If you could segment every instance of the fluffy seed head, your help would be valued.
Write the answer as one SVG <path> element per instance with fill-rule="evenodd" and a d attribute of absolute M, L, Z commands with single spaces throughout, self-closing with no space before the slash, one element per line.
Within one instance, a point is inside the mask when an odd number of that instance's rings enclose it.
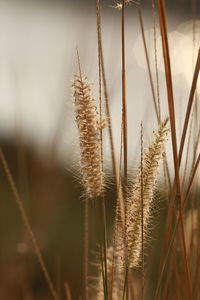
<path fill-rule="evenodd" d="M 158 131 L 154 132 L 154 137 L 153 141 L 149 145 L 148 149 L 144 155 L 142 176 L 143 180 L 143 199 L 141 197 L 141 168 L 139 168 L 136 176 L 135 181 L 130 191 L 130 195 L 127 200 L 126 206 L 126 210 L 125 239 L 125 247 L 124 252 L 126 255 L 122 256 L 122 264 L 123 268 L 127 263 L 130 268 L 138 266 L 140 262 L 141 258 L 142 242 L 144 242 L 145 243 L 147 235 L 147 231 L 150 225 L 150 220 L 152 216 L 152 212 L 151 212 L 153 200 L 154 193 L 156 185 L 160 162 L 161 162 L 164 154 L 164 144 L 166 140 L 169 130 L 167 127 L 168 118 L 162 123 L 160 125 Z M 143 200 L 143 236 L 144 240 L 142 241 L 142 212 L 141 206 L 142 200 Z M 119 236 L 119 240 L 118 245 L 123 240 Z"/>
<path fill-rule="evenodd" d="M 144 156 L 143 177 L 143 209 L 144 239 L 149 225 L 149 221 L 151 213 L 151 207 L 158 174 L 159 170 L 159 166 L 161 161 L 164 154 L 164 143 L 166 140 L 167 134 L 169 130 L 166 126 L 168 121 L 166 119 L 160 126 L 159 130 L 154 133 L 154 138 Z M 141 201 L 141 169 L 139 169 L 137 177 L 132 189 L 132 194 L 128 200 L 127 219 L 126 235 L 127 243 L 127 248 L 128 262 L 131 267 L 137 266 L 139 263 L 141 255 L 142 241 L 142 231 L 141 227 L 142 222 Z"/>
<path fill-rule="evenodd" d="M 91 95 L 91 85 L 85 77 L 79 76 L 75 76 L 73 84 L 75 105 L 75 117 L 76 121 L 79 131 L 80 144 L 81 154 L 81 165 L 82 181 L 86 191 L 86 195 L 90 198 L 94 198 L 99 196 L 102 194 L 104 186 L 104 178 L 102 168 L 101 152 L 100 135 L 100 127 L 99 123 L 97 119 L 97 110 L 95 105 L 95 101 Z"/>

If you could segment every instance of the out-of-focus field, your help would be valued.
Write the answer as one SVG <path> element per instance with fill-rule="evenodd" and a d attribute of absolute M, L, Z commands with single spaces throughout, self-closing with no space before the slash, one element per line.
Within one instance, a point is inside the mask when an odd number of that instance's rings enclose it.
<path fill-rule="evenodd" d="M 2 140 L 1 144 L 27 211 L 31 223 L 42 252 L 47 267 L 55 283 L 61 299 L 65 299 L 64 283 L 68 281 L 72 293 L 73 299 L 78 299 L 82 292 L 83 286 L 83 258 L 84 214 L 84 203 L 81 197 L 83 192 L 80 185 L 73 174 L 58 165 L 52 155 L 45 156 L 34 152 L 29 148 L 20 143 L 13 142 Z M 13 300 L 24 299 L 29 300 L 36 299 L 40 300 L 51 299 L 47 285 L 37 260 L 35 256 L 33 248 L 26 231 L 9 185 L 1 164 L 0 167 L 0 189 L 1 193 L 0 210 L 0 299 Z M 149 296 L 154 288 L 157 268 L 155 267 L 151 269 L 151 265 L 156 265 L 163 226 L 161 220 L 165 214 L 165 204 L 162 202 L 162 208 L 156 215 L 156 224 L 152 234 L 155 240 L 153 245 L 148 251 L 148 260 L 152 260 L 149 266 L 151 277 L 151 284 L 148 284 Z M 96 222 L 94 212 L 94 203 L 90 203 L 90 210 L 91 213 L 89 222 L 91 230 L 90 242 L 91 252 L 90 251 L 91 263 L 94 258 L 93 252 L 98 246 L 97 232 L 95 230 L 95 226 Z M 106 203 L 108 228 L 110 232 L 113 221 L 115 200 L 112 181 L 106 196 L 107 200 Z"/>

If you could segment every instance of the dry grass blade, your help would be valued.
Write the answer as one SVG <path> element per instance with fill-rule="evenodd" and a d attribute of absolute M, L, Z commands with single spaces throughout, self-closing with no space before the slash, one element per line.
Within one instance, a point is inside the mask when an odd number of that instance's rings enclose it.
<path fill-rule="evenodd" d="M 31 241 L 37 258 L 40 266 L 47 282 L 50 291 L 54 300 L 58 300 L 59 298 L 53 284 L 49 274 L 46 267 L 38 244 L 32 229 L 25 209 L 22 201 L 18 192 L 17 188 L 10 170 L 5 157 L 2 149 L 0 147 L 0 158 L 10 186 L 14 196 L 14 198 L 21 214 L 22 219 L 27 230 L 29 237 Z"/>
<path fill-rule="evenodd" d="M 96 0 L 96 14 L 97 30 L 98 50 L 98 57 L 99 87 L 99 104 L 100 120 L 100 124 L 102 124 L 102 82 L 101 61 L 101 26 L 100 9 L 100 5 L 99 0 Z M 107 269 L 107 250 L 106 252 L 107 246 L 107 233 L 106 214 L 105 199 L 105 195 L 103 192 L 101 201 L 102 209 L 103 229 L 103 242 L 104 258 L 105 278 L 105 296 L 107 297 L 108 290 Z M 104 166 L 103 155 L 103 141 L 102 128 L 100 128 L 100 133 L 101 153 L 101 157 L 102 171 Z"/>
<path fill-rule="evenodd" d="M 195 107 L 193 107 L 193 112 L 191 113 L 192 115 L 191 114 L 191 119 L 189 124 L 188 135 L 186 150 L 185 165 L 184 163 L 183 179 L 182 183 L 183 187 L 185 184 L 185 180 L 186 182 L 188 168 L 189 156 L 190 151 L 191 147 L 192 135 L 192 130 L 194 126 L 194 113 Z M 194 156 L 193 157 L 194 159 Z M 180 168 L 180 165 L 179 166 Z"/>
<path fill-rule="evenodd" d="M 169 256 L 171 250 L 173 246 L 173 244 L 175 240 L 176 232 L 177 234 L 178 225 L 180 221 L 180 214 L 178 214 L 174 228 L 173 233 L 172 231 L 171 237 L 167 251 L 164 260 L 162 264 L 162 267 L 157 285 L 157 287 L 155 295 L 155 299 L 157 299 L 158 294 L 160 286 L 163 276 Z M 195 177 L 198 167 L 200 163 L 200 152 L 197 159 L 197 160 L 191 173 L 191 176 L 188 185 L 187 190 L 183 198 L 183 205 L 182 210 L 183 210 L 189 195 L 193 181 Z"/>
<path fill-rule="evenodd" d="M 149 78 L 152 94 L 153 99 L 154 107 L 155 110 L 158 123 L 160 123 L 160 115 L 157 102 L 156 100 L 156 96 L 154 87 L 153 82 L 151 69 L 150 65 L 149 56 L 148 54 L 146 42 L 144 30 L 143 19 L 141 7 L 141 5 L 139 5 L 138 8 L 138 12 L 140 24 L 142 34 L 142 38 L 144 47 L 146 62 L 147 63 L 147 67 Z"/>
<path fill-rule="evenodd" d="M 191 88 L 187 107 L 186 114 L 184 122 L 183 131 L 182 133 L 180 147 L 178 157 L 179 169 L 180 167 L 183 150 L 184 148 L 186 135 L 189 123 L 190 113 L 191 115 L 191 110 L 194 98 L 194 95 L 196 87 L 199 72 L 200 64 L 200 51 L 199 51 L 197 59 Z M 162 261 L 163 263 L 164 255 L 164 251 L 170 237 L 170 231 L 171 221 L 174 215 L 173 207 L 174 209 L 173 202 L 174 201 L 176 194 L 176 182 L 174 179 L 172 190 L 170 197 L 169 207 L 167 219 L 166 224 L 166 228 L 167 228 L 164 240 L 165 241 L 163 246 L 162 253 L 163 253 L 162 257 Z"/>
<path fill-rule="evenodd" d="M 183 200 L 183 205 L 185 205 L 185 203 L 189 195 L 190 190 L 194 179 L 196 173 L 199 165 L 200 163 L 200 152 L 199 154 L 193 169 L 191 173 L 191 174 L 188 186 L 185 196 Z"/>
<path fill-rule="evenodd" d="M 85 203 L 84 208 L 85 209 L 84 214 L 84 278 L 85 296 L 85 300 L 88 300 L 89 298 L 89 286 L 88 282 L 89 274 L 89 266 L 88 268 L 89 262 L 89 225 L 89 206 L 88 199 L 85 199 Z"/>
<path fill-rule="evenodd" d="M 68 300 L 72 300 L 72 298 L 70 288 L 68 283 L 66 281 L 64 285 L 65 289 L 66 299 Z"/>
<path fill-rule="evenodd" d="M 158 66 L 157 48 L 157 38 L 156 21 L 156 15 L 155 6 L 155 2 L 156 1 L 152 0 L 152 13 L 153 23 L 154 41 L 154 57 L 155 65 L 156 77 L 156 81 L 157 99 L 158 109 L 159 123 L 161 119 L 161 115 L 160 98 L 160 90 L 159 83 Z"/>
<path fill-rule="evenodd" d="M 122 61 L 122 121 L 123 127 L 122 125 L 123 133 L 123 145 L 124 165 L 124 180 L 125 178 L 124 190 L 125 194 L 124 195 L 124 200 L 125 202 L 127 198 L 128 178 L 128 136 L 127 117 L 127 113 L 126 92 L 126 51 L 125 44 L 126 46 L 125 35 L 125 5 L 126 1 L 124 0 L 122 1 L 121 16 L 121 41 Z M 129 296 L 128 290 L 128 273 L 127 275 L 125 279 L 124 290 L 126 287 L 126 299 L 128 300 Z M 123 294 L 122 298 L 124 298 L 125 294 L 125 292 L 123 292 Z M 125 217 L 125 223 L 126 221 L 126 215 Z M 127 255 L 125 255 L 126 257 L 127 259 Z"/>
<path fill-rule="evenodd" d="M 106 75 L 105 70 L 104 59 L 102 42 L 101 29 L 101 16 L 100 12 L 99 1 L 97 0 L 96 3 L 97 26 L 98 34 L 98 46 L 100 55 L 101 69 L 103 85 L 104 90 L 104 94 L 106 110 L 106 116 L 108 124 L 109 137 L 110 143 L 111 152 L 113 169 L 116 187 L 117 192 L 119 189 L 118 171 L 116 161 L 116 156 L 115 152 L 113 136 L 111 120 L 110 108 L 109 103 L 109 99 L 107 85 Z"/>
<path fill-rule="evenodd" d="M 186 114 L 184 122 L 183 131 L 182 133 L 180 146 L 178 158 L 179 162 L 179 167 L 180 169 L 180 165 L 185 142 L 186 135 L 189 123 L 189 119 L 194 98 L 194 95 L 196 87 L 199 71 L 200 64 L 199 57 L 200 57 L 198 53 L 198 55 L 194 72 L 193 79 L 190 94 L 187 107 Z M 166 228 L 167 228 L 164 240 L 165 241 L 163 246 L 162 253 L 162 262 L 164 258 L 164 251 L 170 237 L 170 231 L 171 221 L 174 215 L 173 207 L 174 209 L 173 202 L 174 201 L 176 194 L 176 182 L 174 181 L 173 183 L 172 192 L 170 196 L 169 208 L 168 213 L 166 224 Z"/>
<path fill-rule="evenodd" d="M 141 176 L 141 237 L 142 247 L 141 251 L 142 261 L 142 270 L 141 291 L 141 296 L 142 300 L 144 299 L 144 183 L 143 178 L 144 180 L 143 165 L 143 147 L 143 125 L 141 122 L 141 138 L 140 136 L 141 142 L 141 164 L 140 168 Z"/>
<path fill-rule="evenodd" d="M 161 121 L 160 105 L 159 94 L 159 90 L 158 71 L 157 61 L 156 44 L 156 30 L 154 27 L 154 35 L 155 51 L 156 71 L 157 94 L 157 101 L 156 99 L 156 95 L 154 86 L 153 81 L 152 74 L 149 57 L 147 47 L 144 29 L 143 14 L 142 16 L 141 2 L 139 6 L 138 4 L 138 12 L 142 37 L 144 48 L 145 55 L 147 66 L 148 74 L 151 88 L 153 101 L 155 111 L 158 124 L 159 125 Z M 164 165 L 165 173 L 167 176 L 168 183 L 171 190 L 171 184 L 169 170 L 167 159 L 164 161 Z M 154 4 L 151 5 L 154 7 Z"/>
<path fill-rule="evenodd" d="M 186 250 L 184 230 L 182 212 L 182 200 L 180 182 L 179 168 L 178 155 L 177 147 L 176 128 L 175 118 L 174 101 L 173 96 L 172 79 L 170 62 L 170 58 L 168 42 L 165 14 L 164 0 L 158 0 L 158 7 L 160 23 L 160 26 L 162 41 L 163 52 L 165 69 L 166 80 L 168 99 L 168 103 L 170 119 L 171 131 L 172 142 L 172 146 L 174 162 L 175 177 L 177 192 L 177 197 L 179 202 L 179 206 L 181 230 L 182 240 L 183 246 L 184 262 L 186 271 L 188 290 L 188 294 L 191 300 L 192 298 L 192 294 L 191 281 L 189 269 L 188 258 L 187 260 Z"/>
<path fill-rule="evenodd" d="M 199 128 L 197 137 L 196 142 L 194 146 L 194 154 L 192 164 L 193 167 L 195 164 L 195 158 L 198 156 L 196 155 L 198 152 L 198 148 L 200 141 L 200 128 Z"/>
<path fill-rule="evenodd" d="M 182 134 L 180 146 L 178 159 L 179 161 L 179 166 L 180 166 L 185 140 L 186 135 L 189 121 L 190 116 L 193 102 L 194 100 L 194 96 L 196 88 L 198 77 L 200 69 L 200 50 L 199 48 L 198 55 L 194 72 L 191 88 L 189 98 L 186 114 L 184 123 L 183 132 Z"/>
<path fill-rule="evenodd" d="M 125 44 L 125 0 L 123 0 L 122 4 L 121 19 L 121 30 L 122 50 L 122 110 L 123 130 L 123 135 L 124 155 L 124 167 L 125 187 L 125 193 L 127 188 L 128 182 L 128 167 L 127 163 L 128 149 L 128 145 L 127 126 L 127 112 L 126 93 L 126 63 Z"/>

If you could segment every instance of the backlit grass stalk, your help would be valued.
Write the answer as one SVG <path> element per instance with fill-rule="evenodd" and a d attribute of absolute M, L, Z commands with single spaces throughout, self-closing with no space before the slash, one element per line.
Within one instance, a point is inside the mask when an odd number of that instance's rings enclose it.
<path fill-rule="evenodd" d="M 143 125 L 141 121 L 141 133 L 140 140 L 141 146 L 141 157 L 140 168 L 141 186 L 141 223 L 141 238 L 142 242 L 141 257 L 142 264 L 141 265 L 142 269 L 141 283 L 141 299 L 143 300 L 144 298 L 144 213 L 143 209 L 144 203 L 144 195 L 143 197 L 144 191 L 143 173 L 143 147 L 144 149 L 143 140 Z"/>
<path fill-rule="evenodd" d="M 145 56 L 146 60 L 148 73 L 151 89 L 154 106 L 155 111 L 156 115 L 156 117 L 159 124 L 160 121 L 160 114 L 159 105 L 157 101 L 156 96 L 155 90 L 153 82 L 152 74 L 149 57 L 147 47 L 145 35 L 144 30 L 143 18 L 141 5 L 142 4 L 138 5 L 138 12 L 140 25 L 142 36 L 143 43 L 144 47 Z"/>
<path fill-rule="evenodd" d="M 107 85 L 106 74 L 105 70 L 104 57 L 102 41 L 101 24 L 101 20 L 100 5 L 99 0 L 96 0 L 96 11 L 97 25 L 98 45 L 98 56 L 101 55 L 98 59 L 100 63 L 99 68 L 101 68 L 101 72 L 100 70 L 99 71 L 102 75 L 102 82 L 104 94 L 105 102 L 106 113 L 106 117 L 108 125 L 109 138 L 110 144 L 111 153 L 113 170 L 116 187 L 117 192 L 119 183 L 118 178 L 118 171 L 117 167 L 115 150 L 114 146 L 113 133 L 111 121 L 110 107 L 109 102 L 109 98 Z"/>
<path fill-rule="evenodd" d="M 101 140 L 101 136 L 102 120 L 99 121 L 97 118 L 97 111 L 96 104 L 91 92 L 91 85 L 88 81 L 87 78 L 82 76 L 80 64 L 80 59 L 77 51 L 79 70 L 79 75 L 75 76 L 73 84 L 74 92 L 75 118 L 79 131 L 79 136 L 81 156 L 81 172 L 82 178 L 81 178 L 85 191 L 85 229 L 84 248 L 84 252 L 85 260 L 84 258 L 85 272 L 84 277 L 85 283 L 85 299 L 87 300 L 89 291 L 88 288 L 88 262 L 89 240 L 89 226 L 88 221 L 89 217 L 88 212 L 88 199 L 94 199 L 103 195 L 104 185 L 104 178 L 102 162 Z"/>
<path fill-rule="evenodd" d="M 157 99 L 158 109 L 159 123 L 161 120 L 161 115 L 160 98 L 160 87 L 159 83 L 158 66 L 157 48 L 157 38 L 156 21 L 156 17 L 155 2 L 156 1 L 152 0 L 152 12 L 153 24 L 154 42 L 154 60 L 155 64 L 156 78 L 156 87 Z"/>
<path fill-rule="evenodd" d="M 100 120 L 100 124 L 102 124 L 103 117 L 102 116 L 102 80 L 101 59 L 101 28 L 100 9 L 100 5 L 99 0 L 96 0 L 96 20 L 97 32 L 98 52 L 98 64 L 99 94 L 99 108 Z M 106 253 L 107 245 L 107 233 L 106 214 L 105 199 L 105 195 L 103 192 L 100 200 L 101 202 L 102 209 L 103 227 L 103 241 L 104 259 L 105 279 L 105 285 L 104 283 L 105 289 L 105 294 L 109 293 L 108 292 L 107 283 L 107 251 Z M 103 170 L 104 165 L 103 148 L 103 140 L 102 127 L 100 127 L 100 148 L 101 156 L 102 172 Z"/>
<path fill-rule="evenodd" d="M 124 0 L 122 1 L 121 18 L 121 39 L 122 59 L 122 110 L 123 130 L 123 141 L 124 167 L 125 188 L 125 193 L 127 192 L 128 178 L 128 140 L 127 135 L 128 137 L 127 118 L 127 109 L 126 90 L 126 57 L 125 38 L 125 5 L 126 1 Z"/>

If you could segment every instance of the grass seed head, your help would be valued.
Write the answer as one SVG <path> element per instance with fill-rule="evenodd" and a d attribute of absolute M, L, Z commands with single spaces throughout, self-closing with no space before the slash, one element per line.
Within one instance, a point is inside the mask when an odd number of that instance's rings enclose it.
<path fill-rule="evenodd" d="M 142 178 L 143 184 L 143 198 L 141 198 L 141 168 L 139 167 L 135 180 L 126 203 L 126 216 L 125 233 L 125 237 L 119 237 L 118 245 L 122 244 L 121 241 L 125 239 L 125 248 L 124 252 L 126 255 L 122 256 L 122 266 L 128 265 L 130 267 L 134 267 L 138 266 L 141 260 L 142 243 L 145 243 L 147 239 L 147 233 L 152 217 L 152 209 L 155 189 L 159 170 L 159 166 L 162 160 L 164 153 L 164 144 L 167 138 L 169 130 L 167 127 L 168 118 L 160 125 L 159 130 L 154 132 L 154 139 L 150 144 L 145 154 L 144 153 Z M 143 236 L 144 240 L 142 240 L 142 213 L 141 204 L 143 200 Z M 122 254 L 122 248 L 121 251 Z"/>
<path fill-rule="evenodd" d="M 104 189 L 104 177 L 102 169 L 101 149 L 100 136 L 100 129 L 99 123 L 97 119 L 97 111 L 96 107 L 95 102 L 91 94 L 91 85 L 88 81 L 86 77 L 79 76 L 75 76 L 73 84 L 74 93 L 75 115 L 75 119 L 79 130 L 79 134 L 81 154 L 81 165 L 82 181 L 86 191 L 86 195 L 90 198 L 94 198 L 100 196 Z"/>

